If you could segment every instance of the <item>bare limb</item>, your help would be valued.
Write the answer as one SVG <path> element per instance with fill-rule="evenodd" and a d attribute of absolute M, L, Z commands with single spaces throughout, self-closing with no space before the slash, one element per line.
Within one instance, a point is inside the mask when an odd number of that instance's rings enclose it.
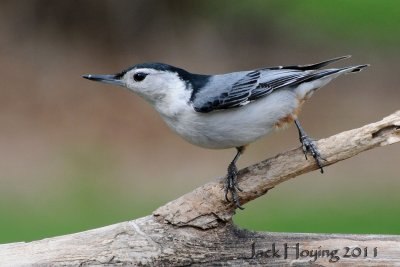
<path fill-rule="evenodd" d="M 179 226 L 193 226 L 205 229 L 211 228 L 216 226 L 221 222 L 225 222 L 230 220 L 234 213 L 234 208 L 232 204 L 226 203 L 223 197 L 223 177 L 216 181 L 210 182 L 179 198 L 157 209 L 153 214 L 158 217 L 163 221 Z M 380 121 L 363 126 L 363 127 L 343 132 L 321 140 L 317 141 L 317 147 L 326 160 L 324 163 L 327 166 L 354 156 L 364 151 L 374 148 L 389 145 L 400 141 L 400 111 L 398 111 Z M 301 147 L 293 150 L 285 152 L 274 157 L 248 167 L 239 172 L 239 185 L 243 192 L 239 192 L 240 200 L 243 204 L 263 195 L 269 190 L 282 182 L 300 175 L 317 169 L 318 167 L 311 156 L 306 162 Z"/>
<path fill-rule="evenodd" d="M 223 200 L 223 181 L 219 179 L 203 186 L 157 209 L 153 215 L 89 231 L 26 243 L 16 243 L 0 245 L 0 266 L 76 266 L 95 265 L 100 266 L 131 265 L 137 266 L 196 265 L 200 264 L 225 266 L 230 265 L 239 266 L 257 264 L 272 266 L 293 265 L 300 266 L 332 266 L 332 262 L 337 262 L 344 266 L 384 266 L 400 264 L 400 236 L 374 235 L 350 235 L 275 233 L 258 233 L 236 228 L 232 223 L 231 218 L 234 213 L 234 207 Z M 326 160 L 325 164 L 330 165 L 353 156 L 365 150 L 400 142 L 400 110 L 380 121 L 317 141 L 317 146 Z M 318 168 L 313 160 L 305 161 L 302 150 L 298 148 L 246 168 L 240 171 L 239 176 L 240 187 L 244 190 L 240 195 L 243 204 L 262 195 L 275 186 L 289 179 Z"/>
<path fill-rule="evenodd" d="M 157 222 L 152 215 L 132 221 L 121 223 L 89 231 L 27 243 L 19 243 L 0 245 L 0 266 L 114 266 L 118 265 L 149 266 L 182 266 L 203 264 L 209 266 L 243 266 L 260 264 L 270 266 L 309 266 L 315 263 L 315 266 L 332 266 L 332 262 L 337 262 L 344 266 L 392 266 L 400 262 L 400 236 L 370 235 L 319 234 L 283 233 L 258 233 L 236 228 L 230 223 L 206 231 L 191 227 L 175 227 L 171 225 Z M 317 257 L 305 256 L 303 250 L 316 251 Z M 362 253 L 357 257 L 352 252 L 358 253 L 358 249 Z M 322 250 L 329 250 L 322 255 Z M 366 257 L 364 251 L 367 247 Z"/>

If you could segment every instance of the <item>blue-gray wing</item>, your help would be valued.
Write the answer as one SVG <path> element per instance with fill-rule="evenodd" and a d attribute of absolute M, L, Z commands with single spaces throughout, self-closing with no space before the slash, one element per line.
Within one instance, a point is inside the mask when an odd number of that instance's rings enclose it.
<path fill-rule="evenodd" d="M 201 90 L 194 90 L 191 99 L 194 109 L 198 112 L 206 113 L 211 111 L 238 107 L 260 98 L 264 97 L 281 88 L 288 87 L 293 87 L 305 82 L 309 82 L 333 74 L 343 69 L 326 69 L 320 70 L 320 68 L 337 61 L 349 58 L 351 56 L 342 56 L 314 64 L 291 66 L 283 66 L 264 68 L 246 72 L 240 72 L 214 76 Z"/>
<path fill-rule="evenodd" d="M 278 89 L 286 87 L 296 86 L 304 82 L 308 82 L 337 72 L 340 69 L 314 70 L 282 69 L 261 69 L 248 72 L 222 75 L 209 82 L 209 87 L 198 93 L 196 98 L 192 101 L 194 109 L 198 112 L 206 113 L 216 110 L 227 109 L 242 106 L 250 102 L 266 96 Z M 226 86 L 231 82 L 232 86 Z M 241 76 L 238 80 L 237 76 Z"/>
<path fill-rule="evenodd" d="M 195 109 L 197 111 L 203 112 L 207 112 L 218 109 L 224 109 L 236 107 L 241 105 L 248 100 L 251 96 L 253 91 L 257 86 L 259 82 L 261 73 L 258 71 L 251 71 L 242 78 L 235 82 L 232 86 L 215 97 L 206 102 L 199 110 Z"/>

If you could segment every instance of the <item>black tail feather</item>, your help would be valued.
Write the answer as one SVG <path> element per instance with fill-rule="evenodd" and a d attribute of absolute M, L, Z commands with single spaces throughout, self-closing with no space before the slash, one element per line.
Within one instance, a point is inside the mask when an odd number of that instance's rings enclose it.
<path fill-rule="evenodd" d="M 351 69 L 350 73 L 360 72 L 363 69 L 370 66 L 370 64 L 366 64 L 362 65 L 355 66 L 349 67 L 344 69 Z"/>
<path fill-rule="evenodd" d="M 351 57 L 351 55 L 345 55 L 347 56 L 343 56 L 331 59 L 317 63 L 313 64 L 301 65 L 283 66 L 268 68 L 266 69 L 287 69 L 306 70 L 312 70 L 319 69 L 328 65 L 334 62 L 340 61 L 341 60 L 346 59 Z"/>

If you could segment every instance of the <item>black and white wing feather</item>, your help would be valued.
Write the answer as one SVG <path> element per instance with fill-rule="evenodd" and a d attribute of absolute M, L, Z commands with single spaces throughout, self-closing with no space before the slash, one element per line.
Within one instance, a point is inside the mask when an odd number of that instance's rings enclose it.
<path fill-rule="evenodd" d="M 280 67 L 263 68 L 247 72 L 241 72 L 222 75 L 216 75 L 209 85 L 191 97 L 193 107 L 197 112 L 206 113 L 217 110 L 228 109 L 245 105 L 262 97 L 264 97 L 281 88 L 288 88 L 296 86 L 302 83 L 309 82 L 328 76 L 349 68 L 328 69 L 318 70 L 328 64 L 349 57 L 347 56 L 329 60 L 315 64 L 307 65 Z M 355 68 L 350 71 L 359 71 L 359 69 Z M 233 84 L 230 86 L 226 85 Z"/>
<path fill-rule="evenodd" d="M 218 107 L 218 109 L 225 109 L 240 106 L 245 104 L 252 94 L 253 89 L 257 86 L 260 78 L 261 73 L 258 71 L 253 71 L 248 73 L 241 79 L 233 84 L 231 88 L 225 92 L 224 92 L 212 101 L 210 102 L 211 106 Z M 207 111 L 201 111 L 204 112 L 209 112 Z M 205 108 L 207 109 L 207 107 L 202 107 Z"/>
<path fill-rule="evenodd" d="M 198 112 L 206 113 L 217 110 L 233 108 L 245 105 L 252 101 L 253 101 L 270 94 L 274 91 L 280 88 L 294 86 L 298 84 L 332 74 L 340 70 L 338 69 L 329 69 L 331 70 L 311 71 L 289 70 L 273 70 L 269 71 L 263 70 L 255 70 L 247 73 L 230 87 L 226 87 L 222 90 L 214 89 L 215 90 L 209 89 L 207 95 L 202 96 L 201 98 L 197 97 L 194 99 L 193 104 L 194 109 Z M 229 84 L 229 79 L 227 79 L 225 84 Z"/>

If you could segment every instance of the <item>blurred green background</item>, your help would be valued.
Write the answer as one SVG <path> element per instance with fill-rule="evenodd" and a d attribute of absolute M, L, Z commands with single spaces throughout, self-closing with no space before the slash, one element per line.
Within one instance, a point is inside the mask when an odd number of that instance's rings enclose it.
<path fill-rule="evenodd" d="M 312 63 L 352 53 L 353 57 L 338 66 L 369 63 L 373 66 L 358 74 L 340 78 L 320 91 L 305 105 L 300 118 L 306 131 L 316 139 L 378 120 L 400 108 L 399 68 L 400 50 L 400 1 L 315 1 L 111 1 L 1 0 L 0 16 L 0 242 L 27 241 L 85 230 L 147 215 L 161 205 L 225 173 L 227 164 L 234 156 L 235 150 L 212 151 L 190 145 L 171 132 L 151 107 L 137 96 L 119 88 L 90 82 L 80 77 L 87 73 L 114 73 L 133 64 L 150 61 L 166 62 L 199 73 L 219 73 L 275 65 Z M 324 175 L 313 172 L 284 183 L 257 200 L 250 203 L 234 217 L 235 222 L 244 228 L 267 231 L 400 234 L 400 204 L 399 144 L 369 152 L 327 168 Z M 252 144 L 238 163 L 243 167 L 299 145 L 295 126 L 273 135 Z"/>

